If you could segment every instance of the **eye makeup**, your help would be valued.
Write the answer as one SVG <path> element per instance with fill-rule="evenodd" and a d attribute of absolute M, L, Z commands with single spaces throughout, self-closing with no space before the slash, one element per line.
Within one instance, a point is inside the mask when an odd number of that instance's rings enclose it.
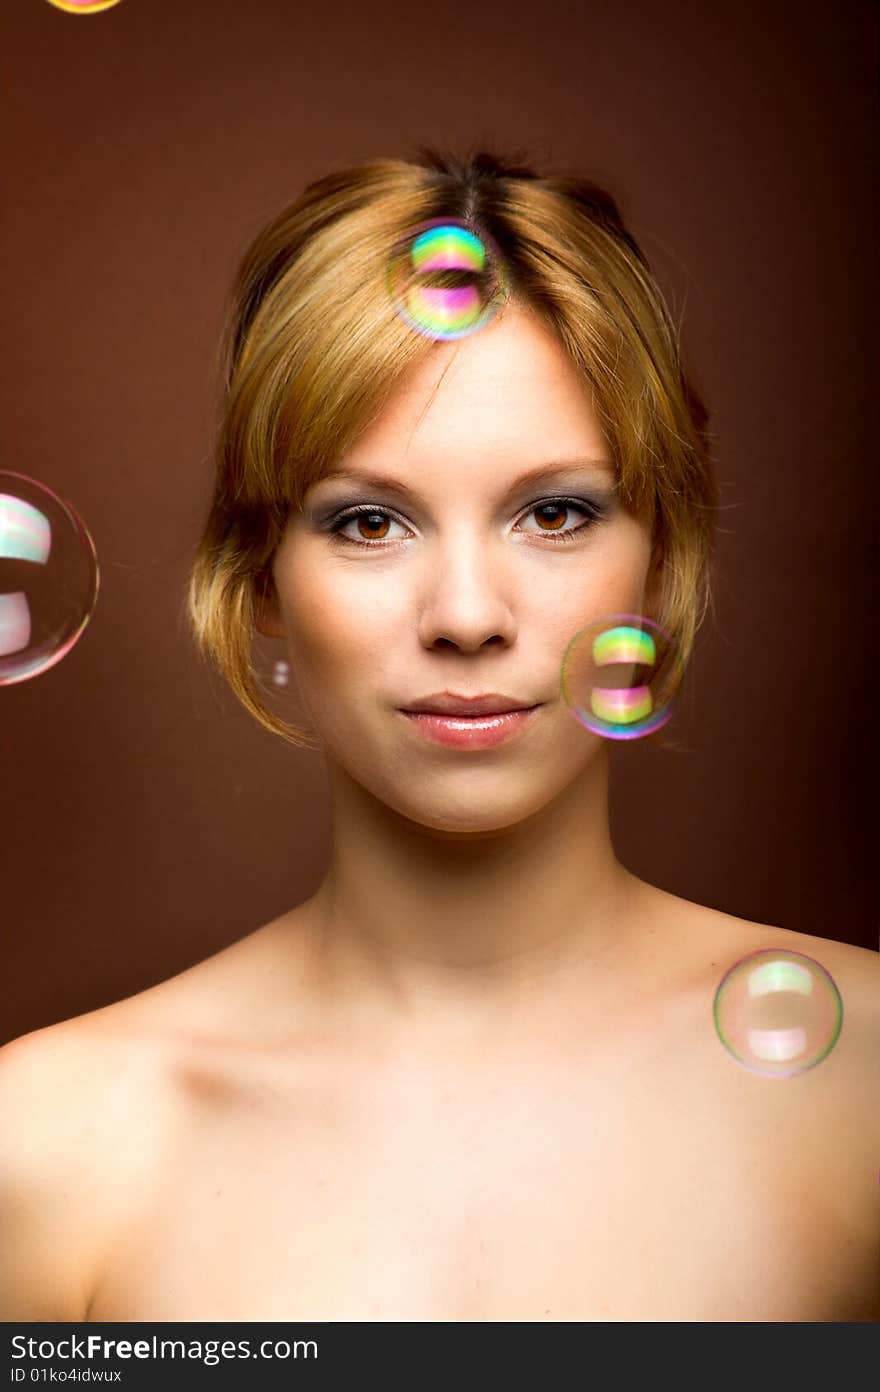
<path fill-rule="evenodd" d="M 367 515 L 382 518 L 388 518 L 402 526 L 408 526 L 394 510 L 378 503 L 354 502 L 333 505 L 316 511 L 312 518 L 313 523 L 319 530 L 330 535 L 333 540 L 375 549 L 392 545 L 408 539 L 399 537 L 366 539 L 342 535 L 342 528 L 359 516 Z M 528 529 L 525 534 L 549 539 L 553 544 L 574 541 L 608 516 L 612 506 L 610 498 L 606 501 L 596 497 L 552 495 L 535 501 L 519 514 L 521 520 L 544 508 L 581 512 L 586 520 L 573 527 L 559 530 Z"/>

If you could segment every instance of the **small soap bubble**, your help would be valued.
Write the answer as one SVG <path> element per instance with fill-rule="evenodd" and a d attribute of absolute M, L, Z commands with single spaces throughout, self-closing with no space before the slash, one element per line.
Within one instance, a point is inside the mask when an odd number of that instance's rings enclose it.
<path fill-rule="evenodd" d="M 629 614 L 614 614 L 592 622 L 572 638 L 563 657 L 561 683 L 563 697 L 577 720 L 592 732 L 613 740 L 630 740 L 650 735 L 669 720 L 685 668 L 671 639 L 650 618 Z"/>
<path fill-rule="evenodd" d="M 750 954 L 734 964 L 723 977 L 714 997 L 713 1014 L 718 1038 L 735 1060 L 748 1070 L 769 1077 L 790 1077 L 814 1067 L 830 1053 L 842 1029 L 843 1007 L 838 988 L 827 970 L 816 960 L 799 952 L 781 949 L 768 949 Z"/>
<path fill-rule="evenodd" d="M 496 245 L 486 232 L 462 220 L 433 219 L 419 224 L 396 243 L 388 262 L 387 275 L 389 293 L 397 313 L 423 336 L 437 340 L 453 340 L 463 338 L 488 324 L 507 297 L 507 283 L 502 260 Z"/>
<path fill-rule="evenodd" d="M 111 8 L 118 4 L 121 0 L 47 0 L 54 7 L 67 12 L 77 14 L 90 14 Z"/>
<path fill-rule="evenodd" d="M 85 629 L 95 605 L 100 581 L 94 544 L 88 530 L 72 506 L 47 487 L 22 474 L 0 471 L 0 686 L 9 685 L 41 675 L 69 653 Z"/>

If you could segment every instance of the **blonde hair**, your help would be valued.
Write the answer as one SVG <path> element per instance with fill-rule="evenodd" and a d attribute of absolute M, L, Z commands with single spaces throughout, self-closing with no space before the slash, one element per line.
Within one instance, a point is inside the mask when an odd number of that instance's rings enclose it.
<path fill-rule="evenodd" d="M 706 407 L 682 365 L 679 336 L 646 260 L 607 191 L 577 176 L 542 177 L 532 168 L 487 152 L 458 156 L 423 146 L 414 160 L 383 158 L 363 161 L 313 182 L 257 235 L 239 266 L 223 340 L 223 392 L 216 443 L 213 497 L 203 534 L 196 547 L 185 604 L 197 647 L 221 672 L 239 700 L 263 727 L 297 747 L 314 747 L 308 731 L 284 722 L 264 705 L 251 655 L 256 608 L 269 593 L 272 560 L 290 513 L 383 407 L 402 375 L 431 352 L 435 341 L 409 328 L 391 304 L 385 276 L 390 249 L 414 226 L 430 219 L 459 219 L 486 230 L 502 255 L 509 300 L 531 308 L 554 333 L 590 391 L 617 470 L 622 505 L 652 525 L 660 598 L 651 617 L 672 636 L 686 664 L 710 600 L 709 574 L 717 496 L 709 449 Z"/>

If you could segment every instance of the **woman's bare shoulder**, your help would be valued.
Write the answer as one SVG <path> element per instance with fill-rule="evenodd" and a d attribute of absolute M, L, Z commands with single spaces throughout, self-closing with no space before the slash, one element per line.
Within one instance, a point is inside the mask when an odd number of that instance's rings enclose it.
<path fill-rule="evenodd" d="M 291 993 L 295 996 L 298 910 L 293 910 L 152 985 L 130 995 L 38 1031 L 13 1043 L 31 1042 L 30 1052 L 63 1061 L 71 1049 L 93 1050 L 97 1061 L 121 1049 L 131 1064 L 159 1072 L 172 1066 L 188 1048 L 197 1049 L 200 1045 L 250 1043 L 249 1030 L 258 1028 L 283 1001 L 289 1017 Z"/>
<path fill-rule="evenodd" d="M 841 996 L 843 1020 L 839 1038 L 827 1060 L 814 1071 L 827 1081 L 829 1097 L 856 1116 L 861 1111 L 861 1131 L 868 1153 L 880 1156 L 880 1111 L 875 1104 L 880 1091 L 880 953 L 859 946 L 766 923 L 747 920 L 647 886 L 646 904 L 652 932 L 660 939 L 668 936 L 687 964 L 688 980 L 701 999 L 711 1001 L 725 971 L 750 953 L 776 948 L 801 953 L 819 963 L 830 975 Z M 876 1163 L 872 1176 L 876 1188 Z"/>
<path fill-rule="evenodd" d="M 186 1114 L 186 1079 L 197 1061 L 235 1043 L 235 1033 L 256 1029 L 261 994 L 277 974 L 280 954 L 277 920 L 162 982 L 113 1003 L 23 1034 L 0 1048 L 0 1319 L 82 1319 L 88 1303 L 92 1280 L 116 1228 L 149 1180 Z"/>
<path fill-rule="evenodd" d="M 156 1063 L 149 1052 L 116 1039 L 112 1045 L 84 1017 L 37 1029 L 4 1045 L 0 1051 L 0 1319 L 77 1320 L 84 1317 L 92 1273 L 148 1164 L 162 1120 Z"/>
<path fill-rule="evenodd" d="M 680 897 L 640 881 L 652 931 L 674 936 L 677 932 L 693 953 L 695 962 L 725 969 L 741 957 L 764 949 L 779 948 L 804 954 L 819 962 L 836 980 L 835 971 L 840 972 L 855 1003 L 873 1000 L 876 1007 L 878 984 L 880 980 L 880 953 L 855 945 L 762 922 L 748 920 Z"/>

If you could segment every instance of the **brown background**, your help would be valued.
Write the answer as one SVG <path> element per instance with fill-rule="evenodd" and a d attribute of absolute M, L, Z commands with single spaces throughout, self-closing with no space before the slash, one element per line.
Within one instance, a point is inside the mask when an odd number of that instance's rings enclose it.
<path fill-rule="evenodd" d="M 876 7 L 867 3 L 633 3 L 463 4 L 428 13 L 402 0 L 315 5 L 284 0 L 128 0 L 97 16 L 69 16 L 41 0 L 3 0 L 0 39 L 2 74 L 2 466 L 35 477 L 68 498 L 92 530 L 102 571 L 93 620 L 70 655 L 43 676 L 0 690 L 2 1037 L 11 1037 L 135 992 L 199 960 L 308 896 L 324 875 L 330 827 L 322 756 L 289 750 L 261 731 L 199 662 L 178 619 L 189 559 L 207 506 L 219 332 L 234 267 L 249 238 L 308 181 L 363 155 L 408 155 L 418 143 L 525 145 L 538 164 L 587 173 L 610 187 L 656 268 L 712 412 L 722 496 L 715 608 L 700 636 L 689 693 L 672 727 L 688 753 L 621 748 L 613 798 L 614 842 L 629 869 L 670 891 L 743 917 L 877 948 L 874 693 L 868 676 L 877 640 L 871 564 L 877 529 L 877 446 L 871 369 L 878 309 L 876 262 Z"/>

